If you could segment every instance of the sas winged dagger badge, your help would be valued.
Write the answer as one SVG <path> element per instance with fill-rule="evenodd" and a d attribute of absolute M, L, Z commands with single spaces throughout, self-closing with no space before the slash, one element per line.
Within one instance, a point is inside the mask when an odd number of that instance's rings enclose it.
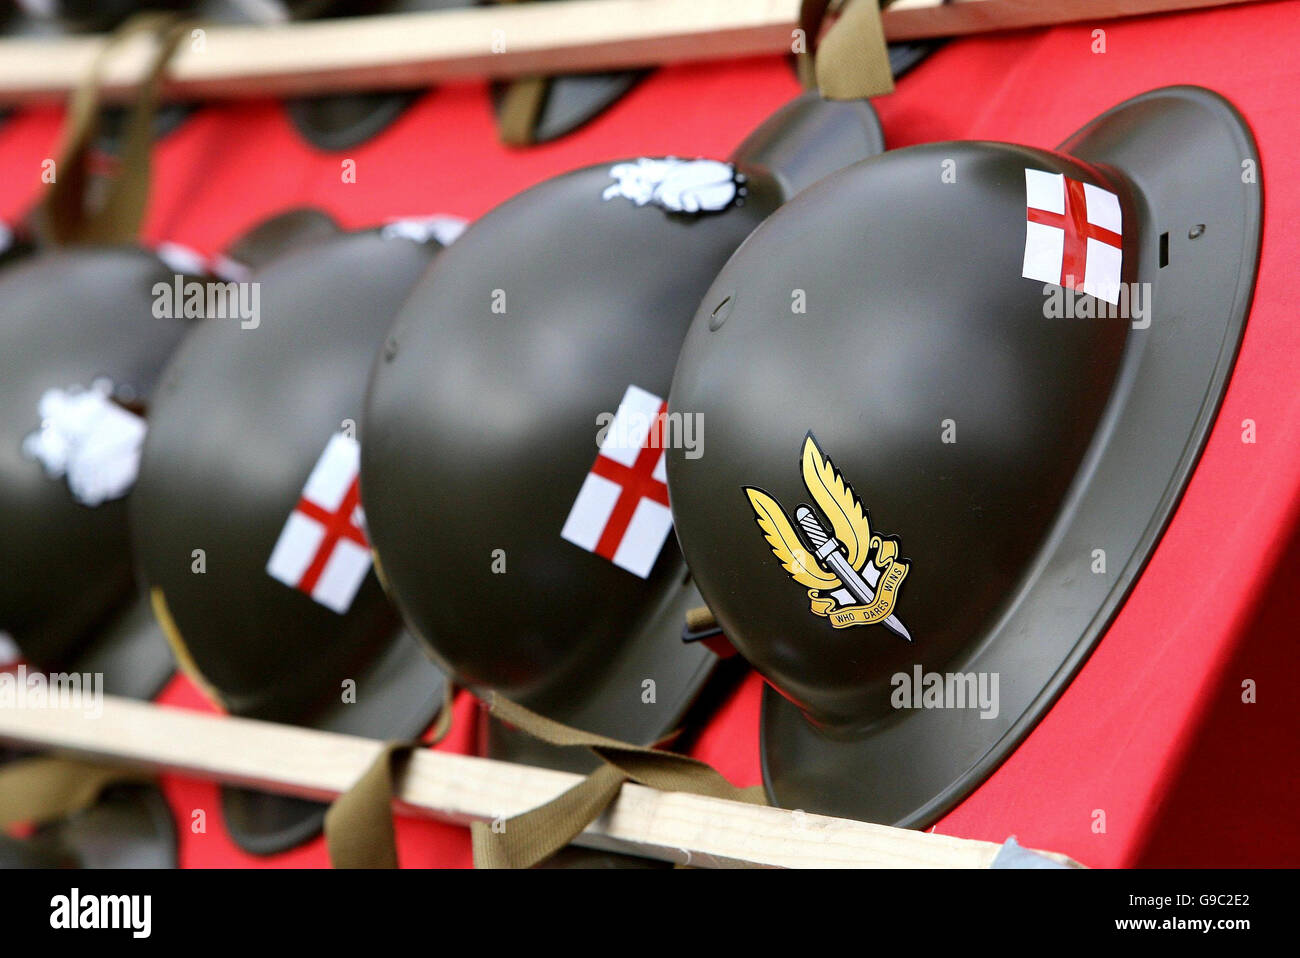
<path fill-rule="evenodd" d="M 803 481 L 821 514 L 803 503 L 794 512 L 793 523 L 773 496 L 754 486 L 743 487 L 770 549 L 793 580 L 807 588 L 812 613 L 827 618 L 835 629 L 878 623 L 910 643 L 913 638 L 892 611 L 909 569 L 909 561 L 898 558 L 898 540 L 871 533 L 868 515 L 850 485 L 822 451 L 810 431 L 805 438 L 801 463 Z"/>

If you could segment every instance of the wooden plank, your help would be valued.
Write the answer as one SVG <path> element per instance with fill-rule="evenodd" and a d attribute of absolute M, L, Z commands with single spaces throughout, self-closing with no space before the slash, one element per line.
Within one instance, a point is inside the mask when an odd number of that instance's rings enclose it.
<path fill-rule="evenodd" d="M 1075 22 L 1099 23 L 1111 19 L 1230 5 L 1252 0 L 952 0 L 944 4 L 937 4 L 932 0 L 896 0 L 884 14 L 885 35 L 891 40 L 922 39 L 1004 30 L 1020 29 Z"/>
<path fill-rule="evenodd" d="M 560 0 L 263 26 L 213 26 L 205 29 L 202 50 L 184 48 L 173 63 L 168 94 L 184 98 L 304 93 L 348 89 L 417 87 L 465 77 L 512 76 L 566 69 L 595 70 L 678 60 L 750 55 L 788 48 L 799 0 Z M 65 93 L 85 73 L 101 41 L 94 37 L 56 41 L 12 40 L 0 44 L 0 101 L 39 99 Z M 143 38 L 116 56 L 105 75 L 110 96 L 140 75 L 149 45 Z"/>
<path fill-rule="evenodd" d="M 355 782 L 377 755 L 381 743 L 359 737 L 195 712 L 105 696 L 98 716 L 71 709 L 0 705 L 0 741 L 329 802 Z M 581 845 L 704 867 L 987 867 L 999 851 L 996 844 L 678 793 L 665 793 L 629 783 L 608 812 L 577 839 Z M 550 800 L 581 779 L 573 774 L 427 750 L 414 754 L 395 806 L 398 812 L 462 824 L 508 818 Z"/>
<path fill-rule="evenodd" d="M 789 53 L 800 0 L 559 0 L 440 11 L 260 26 L 212 26 L 204 28 L 201 45 L 192 42 L 177 55 L 165 95 L 175 99 L 286 95 L 346 90 L 420 87 L 464 78 L 648 66 L 671 62 Z M 887 37 L 902 40 L 1077 21 L 1097 22 L 1114 17 L 1246 2 L 1253 0 L 955 0 L 899 0 L 883 14 Z M 85 74 L 103 38 L 0 40 L 0 105 L 62 98 Z M 105 71 L 107 98 L 122 98 L 145 67 L 149 42 L 144 38 L 123 45 Z"/>

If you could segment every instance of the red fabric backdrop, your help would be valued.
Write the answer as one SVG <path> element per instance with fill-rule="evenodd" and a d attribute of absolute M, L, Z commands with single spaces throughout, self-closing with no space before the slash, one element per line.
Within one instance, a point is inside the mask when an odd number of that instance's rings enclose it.
<path fill-rule="evenodd" d="M 1051 148 L 1095 115 L 1127 97 L 1167 83 L 1197 83 L 1227 95 L 1246 116 L 1259 142 L 1266 190 L 1265 236 L 1257 291 L 1239 362 L 1206 452 L 1168 531 L 1129 601 L 1077 679 L 1017 752 L 971 797 L 936 825 L 941 833 L 1000 841 L 1015 833 L 1023 844 L 1065 852 L 1090 865 L 1300 864 L 1300 829 L 1295 812 L 1300 713 L 1289 701 L 1298 660 L 1295 622 L 1300 609 L 1300 323 L 1296 322 L 1298 188 L 1290 169 L 1300 118 L 1300 8 L 1287 1 L 953 41 L 901 81 L 895 94 L 875 100 L 891 147 L 958 138 L 998 139 Z M 324 154 L 305 146 L 274 102 L 209 105 L 159 145 L 146 239 L 177 241 L 212 254 L 265 216 L 300 204 L 324 207 L 349 226 L 368 226 L 391 216 L 448 213 L 472 218 L 545 177 L 596 161 L 645 154 L 724 156 L 769 112 L 799 91 L 786 63 L 775 58 L 662 68 L 606 116 L 563 141 L 518 152 L 497 145 L 484 86 L 462 85 L 433 90 L 378 140 L 342 154 Z M 322 840 L 268 860 L 239 853 L 225 834 L 214 785 L 171 777 L 164 783 L 177 815 L 183 866 L 321 866 L 328 863 Z M 55 151 L 59 110 L 25 111 L 0 129 L 0 219 L 19 219 L 39 192 L 40 161 Z M 752 675 L 702 733 L 695 752 L 741 786 L 760 782 L 757 746 L 759 680 Z M 401 818 L 398 849 L 404 866 L 469 866 L 468 833 L 460 828 Z M 442 748 L 469 751 L 474 702 L 461 696 L 456 730 Z M 210 709 L 188 682 L 178 677 L 162 698 L 171 705 Z M 342 159 L 356 160 L 356 183 L 341 182 Z M 1242 682 L 1257 682 L 1258 703 L 1242 703 Z M 1256 422 L 1256 442 L 1242 442 L 1246 419 Z M 206 832 L 191 827 L 196 809 L 206 813 Z M 1095 29 L 1104 30 L 1105 52 L 1095 52 Z"/>

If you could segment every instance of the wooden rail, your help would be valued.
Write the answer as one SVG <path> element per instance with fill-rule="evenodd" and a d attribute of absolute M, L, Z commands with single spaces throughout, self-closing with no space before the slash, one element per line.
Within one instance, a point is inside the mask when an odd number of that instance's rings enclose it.
<path fill-rule="evenodd" d="M 99 715 L 70 709 L 0 706 L 0 742 L 327 801 L 348 789 L 375 759 L 381 743 L 358 737 L 105 697 Z M 679 793 L 667 793 L 628 783 L 612 807 L 575 841 L 585 846 L 704 867 L 798 867 L 987 868 L 1000 849 L 997 844 Z M 423 749 L 412 757 L 394 805 L 397 812 L 456 823 L 502 820 L 548 801 L 580 780 L 578 775 Z"/>
<path fill-rule="evenodd" d="M 165 95 L 177 99 L 304 94 L 345 90 L 420 87 L 460 79 L 648 66 L 672 62 L 789 53 L 800 0 L 559 0 L 543 3 L 502 4 L 464 9 L 259 26 L 205 26 L 175 58 Z M 1111 18 L 1246 2 L 1252 0 L 953 0 L 897 0 L 883 14 L 886 36 L 894 41 L 1075 22 L 1101 22 Z M 0 105 L 62 98 L 82 80 L 103 40 L 97 36 L 57 39 L 12 39 L 0 41 Z M 141 38 L 123 45 L 105 71 L 107 98 L 124 96 L 144 69 L 150 41 Z"/>

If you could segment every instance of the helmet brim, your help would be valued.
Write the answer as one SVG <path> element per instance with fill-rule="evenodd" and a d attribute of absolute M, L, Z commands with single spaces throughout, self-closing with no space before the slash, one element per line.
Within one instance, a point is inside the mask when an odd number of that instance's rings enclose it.
<path fill-rule="evenodd" d="M 312 728 L 382 740 L 410 740 L 420 735 L 433 719 L 442 704 L 445 680 L 442 671 L 430 661 L 419 645 L 404 629 L 386 651 L 356 678 L 355 701 L 344 702 L 341 695 L 302 724 Z M 228 833 L 239 848 L 261 857 L 285 851 L 314 838 L 323 827 L 327 805 L 294 797 L 270 794 L 246 788 L 231 786 L 222 788 L 222 806 Z"/>
<path fill-rule="evenodd" d="M 381 91 L 361 94 L 340 94 L 298 98 L 286 102 L 285 110 L 294 127 L 309 144 L 319 150 L 329 152 L 351 149 L 375 138 L 398 120 L 425 91 Z"/>
<path fill-rule="evenodd" d="M 137 592 L 94 637 L 69 666 L 70 671 L 101 674 L 105 694 L 148 701 L 156 697 L 174 674 L 175 662 L 165 635 L 155 619 L 147 597 Z"/>
<path fill-rule="evenodd" d="M 0 869 L 13 868 L 77 867 L 99 869 L 161 869 L 177 867 L 177 841 L 170 807 L 159 790 L 152 785 L 120 785 L 106 790 L 97 803 L 37 829 L 28 839 L 10 839 L 0 836 Z"/>
<path fill-rule="evenodd" d="M 545 143 L 567 135 L 594 119 L 623 97 L 642 80 L 648 71 L 620 71 L 616 72 L 562 75 L 549 78 L 544 101 L 533 130 L 534 143 Z M 507 83 L 493 84 L 492 95 L 496 112 L 500 114 Z"/>
<path fill-rule="evenodd" d="M 572 726 L 637 744 L 650 745 L 675 732 L 714 671 L 718 657 L 702 646 L 682 642 L 682 626 L 688 609 L 704 604 L 696 589 L 689 582 L 674 590 L 643 632 L 641 641 L 631 642 L 609 676 L 593 684 L 592 695 L 581 700 L 545 707 L 547 716 Z M 595 770 L 600 761 L 587 749 L 554 747 L 495 719 L 483 711 L 479 730 L 480 752 L 493 759 L 584 774 Z M 605 869 L 671 867 L 665 863 L 570 845 L 536 867 L 550 869 Z M 639 695 L 647 678 L 655 680 L 655 703 L 644 703 Z M 668 693 L 661 701 L 660 690 Z"/>
<path fill-rule="evenodd" d="M 718 660 L 715 654 L 698 643 L 683 643 L 682 630 L 687 610 L 705 604 L 692 582 L 686 582 L 669 592 L 635 640 L 624 644 L 621 653 L 608 670 L 585 687 L 557 701 L 537 702 L 521 697 L 520 703 L 551 718 L 576 728 L 639 745 L 653 745 L 676 731 L 712 674 Z M 591 772 L 599 763 L 587 749 L 554 747 L 492 719 L 487 719 L 482 734 L 482 751 L 488 758 L 581 773 Z M 647 680 L 653 681 L 653 702 L 646 702 Z"/>

